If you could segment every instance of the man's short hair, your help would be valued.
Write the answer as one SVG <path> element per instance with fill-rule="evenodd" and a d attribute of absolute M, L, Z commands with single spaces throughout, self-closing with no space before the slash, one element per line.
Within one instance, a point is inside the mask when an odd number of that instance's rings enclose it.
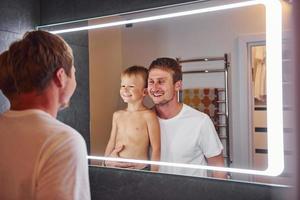
<path fill-rule="evenodd" d="M 172 73 L 173 83 L 175 83 L 178 81 L 182 80 L 182 72 L 181 68 L 182 68 L 180 64 L 174 59 L 165 57 L 161 57 L 163 58 L 158 58 L 151 63 L 149 68 L 149 72 L 153 69 L 161 69 Z"/>
<path fill-rule="evenodd" d="M 18 92 L 17 91 L 15 85 L 14 87 L 14 82 L 13 77 L 9 75 L 9 73 L 8 68 L 9 70 L 8 63 L 8 58 L 7 60 L 8 55 L 8 51 L 4 51 L 0 56 L 0 89 L 2 89 L 4 94 L 6 95 L 14 93 Z"/>
<path fill-rule="evenodd" d="M 144 67 L 140 66 L 132 66 L 126 69 L 122 72 L 121 77 L 126 76 L 141 76 L 144 82 L 144 88 L 148 88 L 147 87 L 148 80 L 147 82 L 148 76 L 148 69 Z"/>
<path fill-rule="evenodd" d="M 0 87 L 5 95 L 9 96 L 18 93 L 24 93 L 34 91 L 43 91 L 48 85 L 53 77 L 54 73 L 60 68 L 63 68 L 68 76 L 71 76 L 71 69 L 73 65 L 73 56 L 71 48 L 68 45 L 62 38 L 58 36 L 45 31 L 38 30 L 25 33 L 22 39 L 11 44 L 9 50 L 0 55 Z"/>

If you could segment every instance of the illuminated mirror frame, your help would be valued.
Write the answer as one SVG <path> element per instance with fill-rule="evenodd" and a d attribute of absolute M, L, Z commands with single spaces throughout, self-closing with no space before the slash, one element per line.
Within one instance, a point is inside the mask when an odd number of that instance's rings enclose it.
<path fill-rule="evenodd" d="M 282 12 L 280 0 L 252 0 L 242 2 L 210 7 L 186 11 L 153 16 L 128 20 L 107 23 L 80 27 L 53 31 L 51 32 L 55 34 L 102 28 L 117 26 L 136 23 L 183 16 L 236 8 L 264 4 L 266 11 L 266 50 L 267 82 L 267 94 L 268 98 L 267 105 L 267 122 L 268 132 L 267 136 L 268 142 L 268 168 L 265 170 L 256 170 L 236 168 L 232 168 L 208 166 L 188 164 L 178 163 L 172 163 L 156 161 L 130 159 L 93 156 L 87 156 L 88 159 L 97 160 L 104 160 L 125 162 L 140 163 L 158 165 L 211 170 L 257 175 L 276 176 L 280 175 L 284 168 L 283 128 L 282 79 Z M 53 25 L 47 25 L 45 26 L 38 26 L 37 29 L 49 27 Z"/>

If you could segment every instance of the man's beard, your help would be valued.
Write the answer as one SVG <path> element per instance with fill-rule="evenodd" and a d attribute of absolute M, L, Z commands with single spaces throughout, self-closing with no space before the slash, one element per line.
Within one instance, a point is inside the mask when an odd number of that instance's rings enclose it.
<path fill-rule="evenodd" d="M 158 103 L 153 103 L 157 106 L 162 106 L 166 105 L 170 102 L 176 97 L 175 92 L 172 97 L 170 99 L 166 99 Z"/>

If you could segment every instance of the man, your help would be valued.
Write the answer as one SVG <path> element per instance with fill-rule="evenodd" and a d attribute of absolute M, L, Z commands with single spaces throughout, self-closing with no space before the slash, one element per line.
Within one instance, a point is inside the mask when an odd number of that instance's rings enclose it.
<path fill-rule="evenodd" d="M 222 155 L 223 148 L 211 120 L 207 115 L 192 108 L 184 104 L 178 102 L 178 93 L 182 86 L 182 74 L 181 67 L 174 59 L 168 58 L 158 58 L 152 62 L 149 68 L 148 87 L 148 92 L 155 105 L 154 108 L 159 118 L 161 133 L 161 161 L 177 163 L 195 164 L 200 165 L 224 166 L 224 159 Z M 179 168 L 163 166 L 160 166 L 160 172 L 196 176 L 206 176 L 207 174 L 205 170 L 185 168 Z M 226 174 L 222 172 L 215 172 L 211 175 L 218 178 L 226 178 Z"/>
<path fill-rule="evenodd" d="M 75 72 L 72 51 L 61 37 L 42 31 L 33 31 L 25 34 L 22 40 L 13 43 L 8 50 L 0 55 L 0 88 L 10 101 L 12 109 L 0 115 L 0 199 L 76 199 L 81 200 L 90 199 L 90 191 L 89 184 L 86 146 L 82 137 L 77 131 L 55 119 L 59 110 L 68 106 L 71 97 L 76 87 Z"/>

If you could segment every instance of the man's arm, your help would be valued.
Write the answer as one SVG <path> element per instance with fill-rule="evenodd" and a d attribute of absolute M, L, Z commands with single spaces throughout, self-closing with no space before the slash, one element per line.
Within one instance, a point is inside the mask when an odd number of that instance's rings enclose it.
<path fill-rule="evenodd" d="M 135 164 L 133 163 L 122 162 L 112 161 L 105 161 L 105 166 L 111 167 L 128 168 L 134 168 L 135 166 Z M 124 149 L 124 145 L 119 145 L 121 146 L 116 146 L 112 151 L 108 157 L 119 158 L 120 158 L 119 153 Z"/>
<path fill-rule="evenodd" d="M 160 153 L 161 147 L 160 149 L 161 144 L 160 139 L 160 128 L 159 123 L 157 117 L 154 113 L 150 112 L 152 113 L 147 117 L 147 124 L 150 141 L 151 149 L 152 149 L 151 156 L 151 160 L 154 161 L 160 161 Z M 158 171 L 158 165 L 151 165 L 151 171 Z"/>
<path fill-rule="evenodd" d="M 222 152 L 223 146 L 218 136 L 212 121 L 208 115 L 206 115 L 201 128 L 201 133 L 203 136 L 200 145 L 207 160 L 208 165 L 222 167 L 224 167 L 224 160 Z M 216 178 L 227 178 L 227 172 L 214 171 L 213 172 L 212 176 Z"/>
<path fill-rule="evenodd" d="M 220 154 L 219 155 L 208 158 L 207 159 L 208 164 L 209 166 L 213 166 L 224 167 L 224 159 L 222 153 Z M 213 171 L 213 172 L 212 176 L 216 178 L 228 179 L 227 178 L 227 174 L 226 172 L 218 171 Z"/>

